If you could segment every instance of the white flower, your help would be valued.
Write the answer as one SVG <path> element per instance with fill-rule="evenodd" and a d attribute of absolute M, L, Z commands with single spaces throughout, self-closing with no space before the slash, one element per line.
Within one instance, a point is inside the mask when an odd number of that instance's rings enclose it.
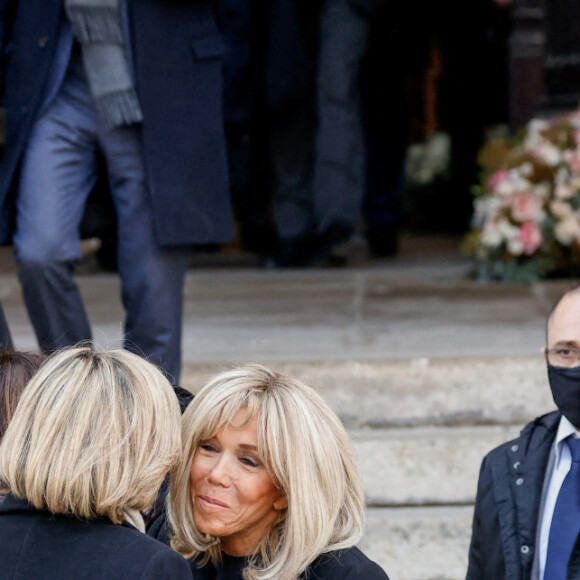
<path fill-rule="evenodd" d="M 562 160 L 562 155 L 558 148 L 551 143 L 545 142 L 534 148 L 533 153 L 541 160 L 548 165 L 554 167 L 559 164 Z"/>
<path fill-rule="evenodd" d="M 577 218 L 573 215 L 571 215 L 559 221 L 554 232 L 556 239 L 561 243 L 568 246 L 580 236 L 580 225 Z"/>
<path fill-rule="evenodd" d="M 550 210 L 553 215 L 557 218 L 561 220 L 566 218 L 572 216 L 572 210 L 571 206 L 567 203 L 558 199 L 554 199 L 550 204 Z"/>
<path fill-rule="evenodd" d="M 436 133 L 429 136 L 424 142 L 411 145 L 407 151 L 406 174 L 407 179 L 418 184 L 426 184 L 430 183 L 439 175 L 443 174 L 449 166 L 451 155 L 450 149 L 451 145 L 449 136 L 444 133 Z"/>
<path fill-rule="evenodd" d="M 482 230 L 480 240 L 482 245 L 491 248 L 495 248 L 500 246 L 503 240 L 503 236 L 493 222 L 486 222 Z"/>
<path fill-rule="evenodd" d="M 542 199 L 546 200 L 550 197 L 551 191 L 551 185 L 545 182 L 541 182 L 533 187 L 533 191 L 536 196 Z"/>
<path fill-rule="evenodd" d="M 550 124 L 547 120 L 543 119 L 531 119 L 528 124 L 528 129 L 531 134 L 539 134 L 540 132 L 550 128 Z"/>
<path fill-rule="evenodd" d="M 519 170 L 520 174 L 525 177 L 530 177 L 533 173 L 533 164 L 527 161 L 520 165 Z"/>
<path fill-rule="evenodd" d="M 517 167 L 508 171 L 508 179 L 517 190 L 521 191 L 525 191 L 530 190 L 531 184 L 520 172 Z"/>
<path fill-rule="evenodd" d="M 510 241 L 519 238 L 519 228 L 510 223 L 507 219 L 502 219 L 497 222 L 497 229 L 504 239 Z"/>
<path fill-rule="evenodd" d="M 500 200 L 496 197 L 488 195 L 487 196 L 476 199 L 474 203 L 474 212 L 472 220 L 472 226 L 477 228 L 487 221 L 493 221 L 496 217 L 502 204 Z"/>
<path fill-rule="evenodd" d="M 524 250 L 524 246 L 518 235 L 516 238 L 508 240 L 507 245 L 507 249 L 510 254 L 514 256 L 520 256 Z"/>

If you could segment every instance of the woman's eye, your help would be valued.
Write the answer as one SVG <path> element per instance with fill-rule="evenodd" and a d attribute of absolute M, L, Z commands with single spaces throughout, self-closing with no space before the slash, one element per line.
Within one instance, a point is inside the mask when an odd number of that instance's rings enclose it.
<path fill-rule="evenodd" d="M 215 452 L 217 451 L 216 447 L 212 444 L 207 442 L 203 442 L 198 446 L 203 450 L 209 452 Z"/>
<path fill-rule="evenodd" d="M 257 460 L 251 457 L 247 456 L 243 456 L 239 459 L 243 464 L 248 466 L 251 467 L 258 467 L 259 463 Z"/>

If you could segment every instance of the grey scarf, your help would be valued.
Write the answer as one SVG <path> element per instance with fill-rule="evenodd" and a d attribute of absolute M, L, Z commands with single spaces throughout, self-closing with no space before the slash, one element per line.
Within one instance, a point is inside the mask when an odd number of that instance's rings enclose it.
<path fill-rule="evenodd" d="M 134 87 L 124 47 L 123 26 L 119 0 L 64 0 L 65 9 L 75 35 L 81 44 L 83 61 L 87 76 L 89 88 L 100 116 L 108 128 L 140 122 L 143 116 Z"/>

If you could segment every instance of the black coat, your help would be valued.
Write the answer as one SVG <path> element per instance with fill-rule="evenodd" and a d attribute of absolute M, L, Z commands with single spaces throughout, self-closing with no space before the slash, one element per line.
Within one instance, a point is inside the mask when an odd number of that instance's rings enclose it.
<path fill-rule="evenodd" d="M 556 436 L 561 414 L 554 412 L 538 418 L 524 428 L 519 437 L 496 448 L 484 458 L 480 471 L 473 523 L 473 529 L 469 554 L 468 580 L 528 580 L 531 575 L 536 548 L 535 544 L 543 484 L 551 448 Z"/>
<path fill-rule="evenodd" d="M 29 506 L 27 502 L 8 495 L 0 504 L 0 579 L 5 580 L 75 580 L 81 578 L 85 580 L 191 580 L 191 574 L 187 561 L 165 545 L 142 533 L 129 524 L 115 525 L 104 519 L 90 522 L 71 517 L 53 515 Z"/>
<path fill-rule="evenodd" d="M 221 64 L 224 47 L 215 20 L 210 0 L 127 0 L 136 88 L 144 116 L 142 131 L 144 164 L 150 191 L 156 238 L 160 247 L 225 242 L 233 236 L 222 112 Z M 42 102 L 51 65 L 55 57 L 58 31 L 65 19 L 63 0 L 0 0 L 0 99 L 7 116 L 7 140 L 4 157 L 0 166 L 0 243 L 10 242 L 18 168 L 35 119 Z"/>
<path fill-rule="evenodd" d="M 307 572 L 300 576 L 301 580 L 388 580 L 387 576 L 382 569 L 368 558 L 357 547 L 353 547 L 329 553 L 321 556 L 308 568 Z M 242 580 L 242 571 L 246 559 L 225 556 L 223 566 L 217 569 L 209 564 L 199 569 L 193 561 L 191 567 L 194 580 Z"/>
<path fill-rule="evenodd" d="M 388 580 L 387 576 L 381 568 L 367 557 L 357 547 L 353 547 L 320 556 L 300 578 L 306 580 Z M 195 560 L 190 562 L 194 580 L 242 580 L 241 571 L 245 563 L 244 558 L 237 558 L 225 555 L 224 566 L 217 569 L 210 564 L 199 569 Z M 163 542 L 169 543 L 170 529 L 163 513 L 152 525 L 148 531 L 149 534 Z"/>

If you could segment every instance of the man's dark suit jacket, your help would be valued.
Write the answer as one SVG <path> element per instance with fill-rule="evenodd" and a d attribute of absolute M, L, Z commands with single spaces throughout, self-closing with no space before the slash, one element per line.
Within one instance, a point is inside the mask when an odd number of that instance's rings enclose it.
<path fill-rule="evenodd" d="M 473 530 L 469 554 L 468 580 L 527 580 L 531 578 L 536 548 L 537 527 L 542 497 L 542 490 L 550 453 L 557 431 L 561 415 L 558 411 L 536 418 L 524 428 L 519 437 L 496 448 L 484 458 L 480 472 L 473 523 Z"/>

